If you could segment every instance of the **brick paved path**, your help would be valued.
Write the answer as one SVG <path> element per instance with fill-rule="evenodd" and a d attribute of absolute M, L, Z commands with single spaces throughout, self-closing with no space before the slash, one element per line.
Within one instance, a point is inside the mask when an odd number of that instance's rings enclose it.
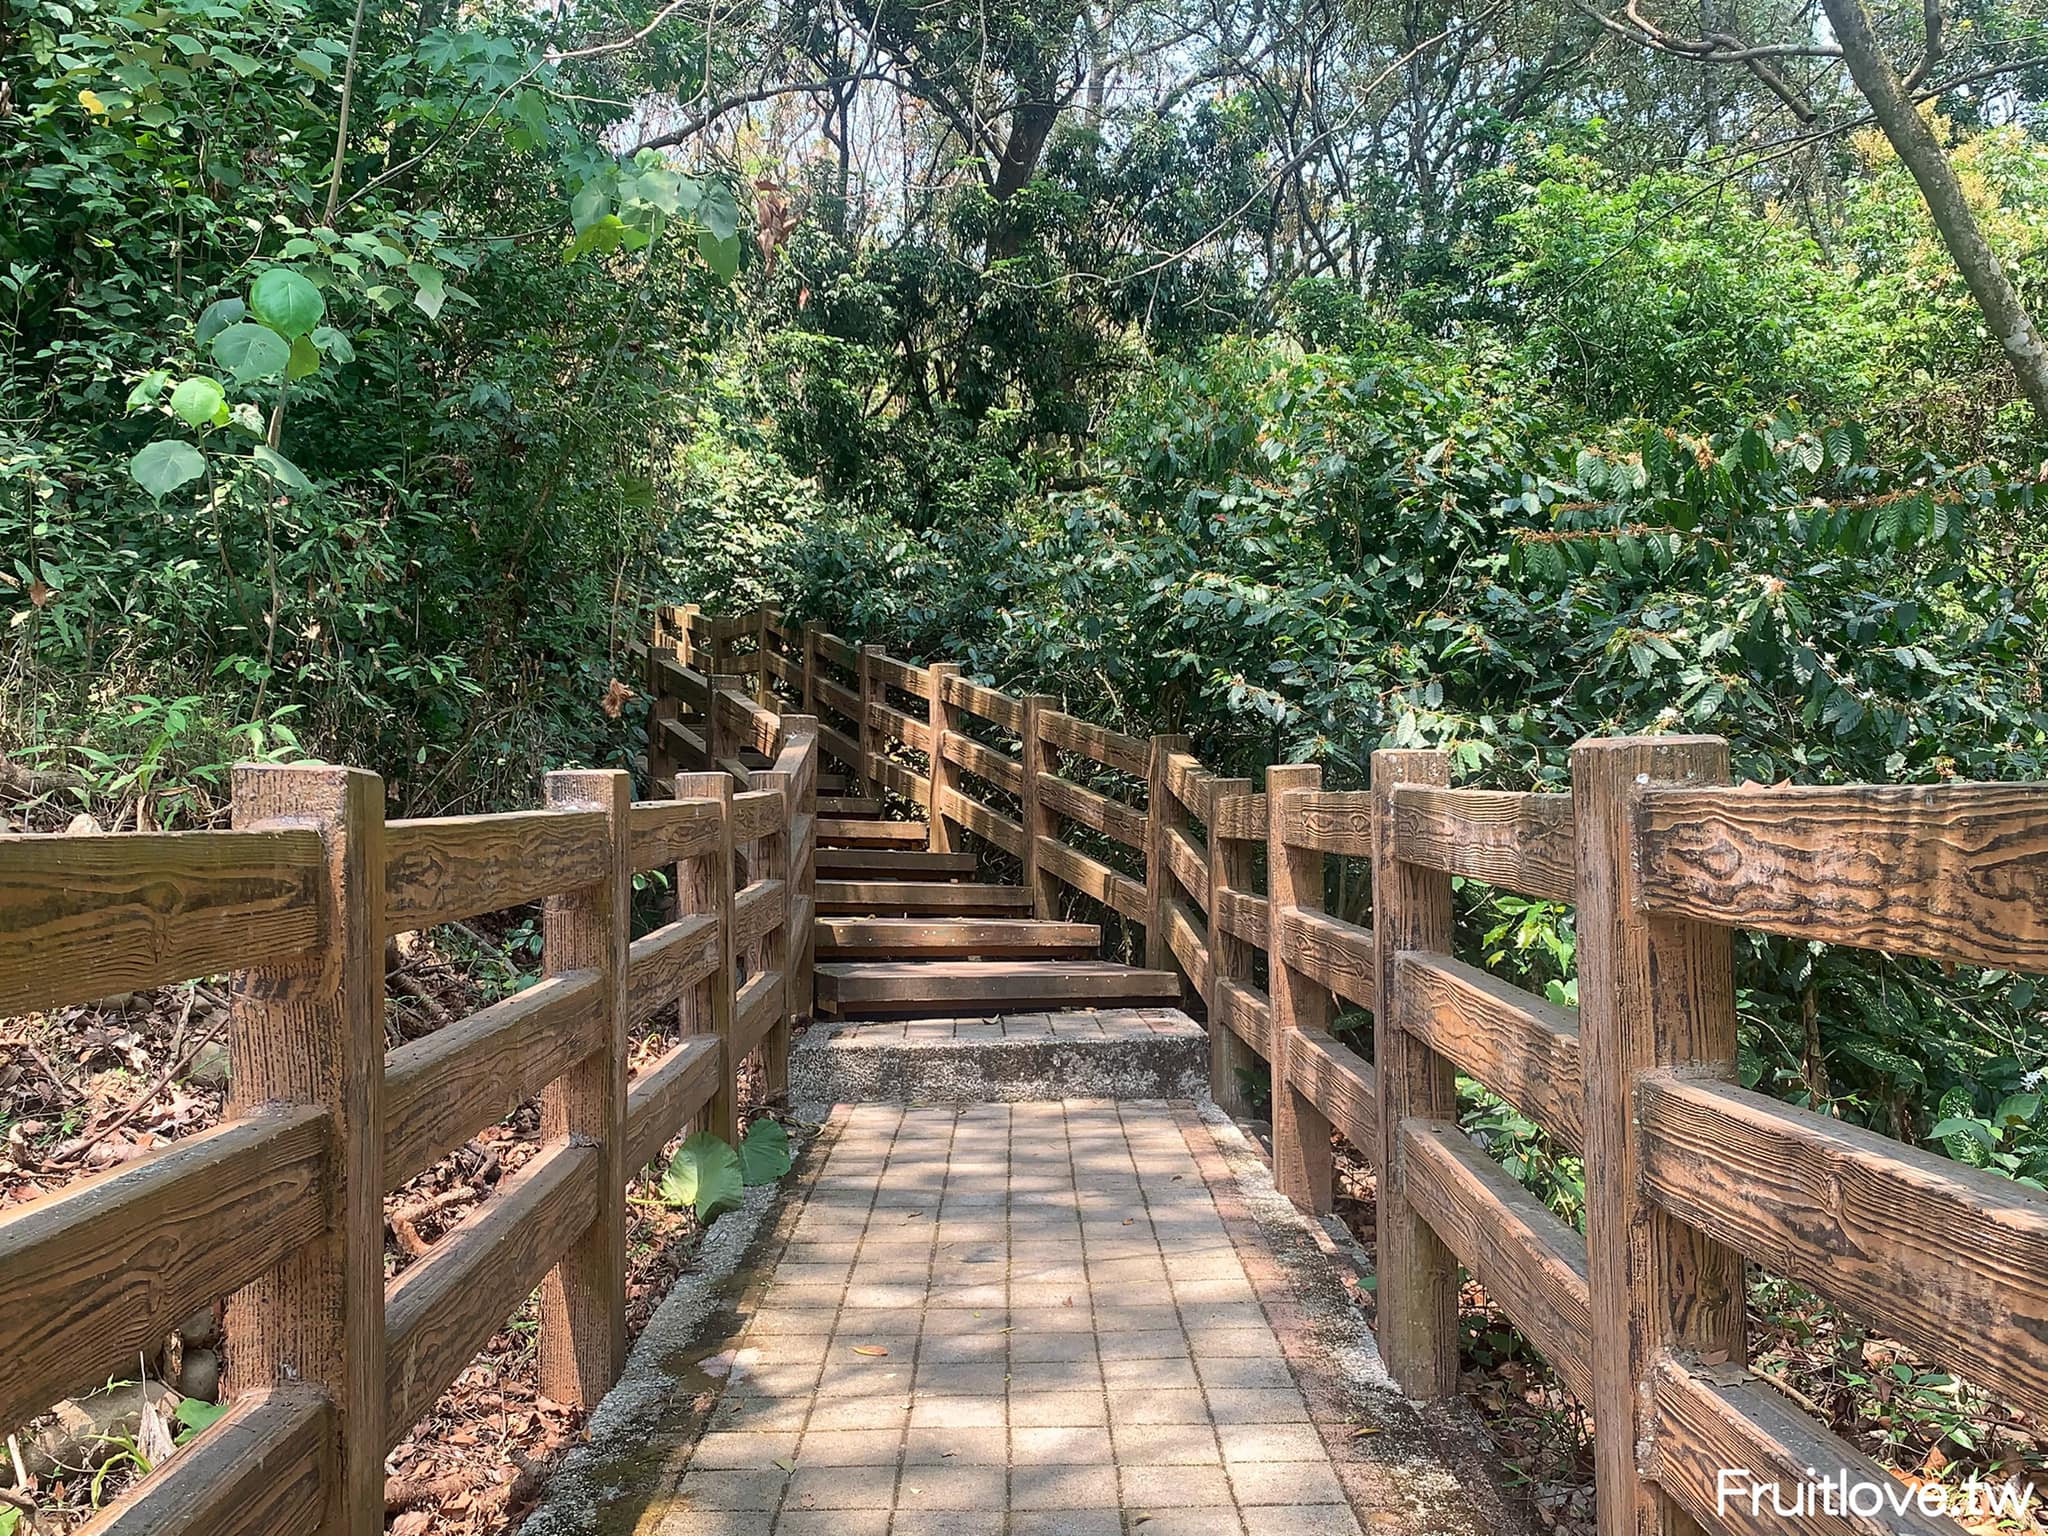
<path fill-rule="evenodd" d="M 1302 1347 L 1272 1320 L 1296 1312 L 1253 1225 L 1212 1194 L 1220 1160 L 1187 1106 L 1073 1101 L 921 1108 L 870 1104 L 840 1108 L 770 1283 L 738 1344 L 737 1366 L 668 1500 L 658 1501 L 642 1529 L 664 1536 L 1251 1536 L 1357 1536 L 1361 1509 L 1373 1531 L 1417 1528 L 1378 1521 L 1391 1470 L 1361 1454 L 1357 1423 L 1332 1406 L 1328 1381 L 1306 1394 L 1296 1378 Z"/>

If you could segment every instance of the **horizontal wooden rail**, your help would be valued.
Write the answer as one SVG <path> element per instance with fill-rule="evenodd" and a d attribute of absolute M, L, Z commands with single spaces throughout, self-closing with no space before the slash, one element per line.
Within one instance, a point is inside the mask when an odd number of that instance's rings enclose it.
<path fill-rule="evenodd" d="M 1361 1008 L 1374 1007 L 1375 956 L 1372 932 L 1320 912 L 1291 908 L 1285 912 L 1274 954 L 1321 986 Z"/>
<path fill-rule="evenodd" d="M 1024 831 L 1020 822 L 959 791 L 950 791 L 942 811 L 959 825 L 1021 859 L 1024 845 Z"/>
<path fill-rule="evenodd" d="M 843 686 L 828 677 L 820 676 L 814 679 L 815 701 L 824 705 L 850 724 L 858 726 L 863 712 L 858 691 Z"/>
<path fill-rule="evenodd" d="M 786 978 L 780 971 L 768 971 L 749 978 L 737 992 L 733 1006 L 733 1053 L 736 1059 L 743 1059 L 757 1047 L 781 1017 Z"/>
<path fill-rule="evenodd" d="M 395 1049 L 387 1054 L 384 1084 L 384 1179 L 387 1190 L 401 1185 L 525 1102 L 604 1043 L 604 979 L 595 970 L 578 970 L 551 977 L 463 1019 Z"/>
<path fill-rule="evenodd" d="M 320 891 L 326 856 L 317 831 L 286 829 L 74 836 L 0 835 L 0 1017 L 71 1004 L 232 969 L 254 951 L 281 962 L 310 952 L 322 938 Z"/>
<path fill-rule="evenodd" d="M 1143 851 L 1147 845 L 1147 820 L 1145 814 L 1057 775 L 1041 772 L 1037 782 L 1039 798 L 1042 804 L 1066 818 L 1101 833 L 1134 850 Z"/>
<path fill-rule="evenodd" d="M 1022 771 L 1017 760 L 998 750 L 957 732 L 946 731 L 942 740 L 942 755 L 950 762 L 1012 794 L 1022 794 Z"/>
<path fill-rule="evenodd" d="M 592 884 L 605 876 L 608 866 L 604 816 L 600 812 L 540 810 L 502 814 L 393 821 L 385 829 L 385 921 L 388 932 L 402 932 L 470 918 Z"/>
<path fill-rule="evenodd" d="M 918 805 L 928 806 L 930 797 L 930 781 L 927 775 L 919 773 L 903 764 L 884 758 L 876 758 L 869 763 L 869 770 L 877 784 L 905 800 Z"/>
<path fill-rule="evenodd" d="M 1708 1529 L 1744 1536 L 1965 1536 L 1965 1526 L 1924 1510 L 1918 1500 L 1919 1488 L 1894 1476 L 1815 1423 L 1767 1381 L 1737 1364 L 1701 1365 L 1666 1354 L 1656 1364 L 1650 1377 L 1650 1434 L 1641 1459 L 1641 1470 Z M 1876 1513 L 1833 1512 L 1815 1489 L 1862 1486 L 1888 1495 Z M 1808 1512 L 1791 1516 L 1779 1511 L 1803 1508 Z M 1723 1471 L 1738 1474 L 1724 1482 Z"/>
<path fill-rule="evenodd" d="M 1266 836 L 1268 809 L 1265 795 L 1261 794 L 1227 796 L 1217 800 L 1210 832 L 1211 837 L 1245 841 L 1263 842 Z"/>
<path fill-rule="evenodd" d="M 1108 866 L 1050 837 L 1041 836 L 1037 843 L 1037 856 L 1041 870 L 1133 921 L 1143 922 L 1149 910 L 1144 883 L 1116 871 Z"/>
<path fill-rule="evenodd" d="M 1570 796 L 1403 785 L 1391 790 L 1394 849 L 1402 860 L 1544 899 L 1573 901 L 1576 895 L 1573 805 Z"/>
<path fill-rule="evenodd" d="M 812 630 L 812 642 L 821 657 L 850 671 L 857 668 L 859 660 L 858 648 L 839 637 L 826 632 Z"/>
<path fill-rule="evenodd" d="M 682 1127 L 712 1099 L 727 1068 L 724 1059 L 724 1042 L 714 1034 L 691 1035 L 664 1054 L 633 1080 L 628 1094 L 627 1167 L 636 1171 L 649 1165 Z"/>
<path fill-rule="evenodd" d="M 1530 1338 L 1575 1395 L 1591 1400 L 1592 1325 L 1585 1240 L 1557 1220 L 1543 1204 L 1453 1124 L 1412 1118 L 1401 1124 L 1401 1185 L 1407 1197 L 1488 1294 Z"/>
<path fill-rule="evenodd" d="M 717 847 L 722 835 L 722 806 L 717 800 L 696 799 L 635 802 L 630 813 L 629 853 L 633 870 L 638 873 L 675 864 L 704 854 Z"/>
<path fill-rule="evenodd" d="M 1285 1049 L 1286 1080 L 1320 1110 L 1332 1125 L 1362 1155 L 1371 1159 L 1380 1143 L 1379 1088 L 1374 1066 L 1325 1029 L 1305 1029 L 1289 1033 Z"/>
<path fill-rule="evenodd" d="M 1200 817 L 1208 803 L 1210 787 L 1216 780 L 1216 775 L 1203 768 L 1197 758 L 1190 753 L 1176 751 L 1166 754 L 1166 782 L 1169 793 L 1182 805 Z"/>
<path fill-rule="evenodd" d="M 883 702 L 875 701 L 870 704 L 868 710 L 869 725 L 884 737 L 898 741 L 916 751 L 929 753 L 932 738 L 928 722 L 914 717 Z"/>
<path fill-rule="evenodd" d="M 323 1232 L 331 1218 L 328 1116 L 317 1108 L 296 1108 L 230 1122 L 0 1217 L 0 1372 L 0 1425 L 22 1425 L 60 1399 L 99 1386 L 133 1365 L 137 1349 L 151 1347 L 197 1309 L 247 1284 Z"/>
<path fill-rule="evenodd" d="M 386 1448 L 402 1439 L 547 1274 L 559 1256 L 589 1228 L 599 1195 L 597 1151 L 585 1145 L 561 1144 L 546 1148 L 506 1180 L 488 1201 L 450 1231 L 389 1287 L 386 1305 Z"/>
<path fill-rule="evenodd" d="M 875 650 L 870 653 L 871 672 L 878 683 L 895 688 L 922 700 L 929 700 L 929 675 L 926 670 Z"/>
<path fill-rule="evenodd" d="M 780 717 L 760 707 L 754 700 L 730 688 L 718 690 L 714 703 L 718 716 L 718 729 L 723 739 L 736 740 L 742 748 L 772 756 L 776 748 Z M 728 738 L 723 734 L 728 731 L 735 733 Z"/>
<path fill-rule="evenodd" d="M 742 846 L 781 832 L 787 824 L 789 811 L 785 796 L 779 790 L 761 790 L 735 794 L 732 800 L 731 823 L 733 844 Z"/>
<path fill-rule="evenodd" d="M 1656 789 L 1638 793 L 1636 811 L 1642 901 L 1650 909 L 1821 941 L 2026 971 L 2048 971 L 2048 786 L 2014 784 L 1956 784 L 1937 786 L 1758 786 Z"/>
<path fill-rule="evenodd" d="M 1206 916 L 1210 900 L 1209 887 L 1210 881 L 1206 857 L 1186 834 L 1177 827 L 1166 827 L 1163 832 L 1163 846 L 1167 870 L 1180 885 L 1191 903 Z"/>
<path fill-rule="evenodd" d="M 1370 793 L 1359 791 L 1289 791 L 1282 804 L 1281 827 L 1288 845 L 1339 855 L 1368 858 L 1373 854 L 1373 800 Z"/>
<path fill-rule="evenodd" d="M 1041 738 L 1062 749 L 1140 779 L 1147 778 L 1149 771 L 1149 743 L 1141 738 L 1093 725 L 1062 712 L 1045 710 L 1038 715 Z"/>
<path fill-rule="evenodd" d="M 782 879 L 762 879 L 754 881 L 734 895 L 731 944 L 736 953 L 748 950 L 784 924 L 789 890 Z"/>
<path fill-rule="evenodd" d="M 1268 923 L 1268 903 L 1266 898 L 1234 889 L 1217 891 L 1215 911 L 1211 914 L 1212 922 L 1232 936 L 1261 949 L 1269 948 Z"/>
<path fill-rule="evenodd" d="M 942 697 L 946 703 L 956 705 L 1015 734 L 1021 734 L 1024 727 L 1024 708 L 1021 699 L 955 675 L 948 675 L 942 683 Z"/>
<path fill-rule="evenodd" d="M 1513 987 L 1464 962 L 1410 951 L 1398 955 L 1395 997 L 1398 1024 L 1424 1041 L 1575 1151 L 1583 1148 L 1585 1092 L 1577 1013 Z"/>
<path fill-rule="evenodd" d="M 626 1012 L 629 1024 L 639 1025 L 697 983 L 715 974 L 720 966 L 719 925 L 716 914 L 701 913 L 669 923 L 632 942 L 629 951 Z"/>
<path fill-rule="evenodd" d="M 2048 1195 L 1859 1128 L 1726 1084 L 1660 1073 L 1645 1077 L 1636 1096 L 1643 1185 L 1653 1199 L 1701 1231 L 1876 1321 L 1889 1333 L 1975 1382 L 2039 1413 L 2048 1403 Z M 1956 1272 L 1958 1255 L 1967 1255 L 1967 1274 Z"/>
<path fill-rule="evenodd" d="M 1215 1019 L 1261 1056 L 1271 1058 L 1272 1015 L 1270 999 L 1246 983 L 1223 982 L 1218 984 L 1212 1011 Z"/>
<path fill-rule="evenodd" d="M 335 1476 L 334 1453 L 335 1428 L 332 1402 L 317 1386 L 299 1384 L 265 1387 L 238 1394 L 223 1416 L 168 1462 L 144 1479 L 121 1504 L 103 1511 L 78 1530 L 77 1536 L 311 1536 L 320 1529 Z"/>
<path fill-rule="evenodd" d="M 1211 955 L 1205 939 L 1205 925 L 1198 921 L 1199 913 L 1187 901 L 1170 897 L 1163 904 L 1166 934 L 1169 949 L 1198 995 L 1207 996 L 1211 979 Z"/>

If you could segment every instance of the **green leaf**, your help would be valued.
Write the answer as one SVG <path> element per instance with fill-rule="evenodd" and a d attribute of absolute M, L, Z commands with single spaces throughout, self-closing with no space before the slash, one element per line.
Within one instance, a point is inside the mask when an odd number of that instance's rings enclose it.
<path fill-rule="evenodd" d="M 195 344 L 203 348 L 229 326 L 243 319 L 247 313 L 247 307 L 239 297 L 229 297 L 217 301 L 206 308 L 199 318 L 195 335 Z"/>
<path fill-rule="evenodd" d="M 737 237 L 717 238 L 707 229 L 699 233 L 697 242 L 700 255 L 712 271 L 723 280 L 731 281 L 738 272 L 740 257 L 740 243 Z"/>
<path fill-rule="evenodd" d="M 319 369 L 321 362 L 320 349 L 306 336 L 299 336 L 292 341 L 287 371 L 287 379 L 295 381 L 311 375 Z"/>
<path fill-rule="evenodd" d="M 259 444 L 252 448 L 253 461 L 275 481 L 294 491 L 312 492 L 315 488 L 310 480 L 285 456 L 265 444 Z"/>
<path fill-rule="evenodd" d="M 290 360 L 291 349 L 287 339 L 266 325 L 243 322 L 229 326 L 215 338 L 212 348 L 214 359 L 232 373 L 237 382 L 249 383 L 279 375 Z"/>
<path fill-rule="evenodd" d="M 611 202 L 608 190 L 600 183 L 594 181 L 586 185 L 575 194 L 571 204 L 572 226 L 579 234 L 606 216 L 611 210 Z"/>
<path fill-rule="evenodd" d="M 659 1184 L 659 1197 L 672 1207 L 694 1206 L 699 1220 L 707 1225 L 725 1211 L 739 1208 L 745 1194 L 740 1155 L 722 1139 L 709 1131 L 693 1134 L 677 1148 Z"/>
<path fill-rule="evenodd" d="M 222 413 L 225 402 L 225 393 L 221 385 L 211 377 L 197 376 L 183 381 L 173 390 L 169 404 L 174 413 L 194 428 L 216 423 Z"/>
<path fill-rule="evenodd" d="M 444 305 L 447 294 L 444 274 L 438 269 L 420 262 L 408 263 L 407 272 L 418 287 L 412 302 L 431 320 L 437 318 Z"/>
<path fill-rule="evenodd" d="M 733 239 L 737 233 L 740 214 L 737 204 L 729 187 L 720 181 L 706 187 L 697 211 L 697 218 L 713 236 L 722 241 Z"/>
<path fill-rule="evenodd" d="M 323 325 L 316 328 L 310 333 L 310 339 L 326 359 L 338 365 L 345 365 L 353 361 L 355 357 L 352 346 L 345 333 L 332 326 Z"/>
<path fill-rule="evenodd" d="M 744 1184 L 750 1186 L 773 1183 L 787 1173 L 792 1165 L 787 1132 L 779 1122 L 762 1114 L 752 1121 L 737 1150 Z"/>
<path fill-rule="evenodd" d="M 227 1405 L 206 1403 L 196 1398 L 187 1397 L 180 1400 L 175 1412 L 176 1420 L 181 1427 L 194 1433 L 202 1432 L 224 1417 L 229 1410 Z"/>
<path fill-rule="evenodd" d="M 156 369 L 145 374 L 132 389 L 127 398 L 126 408 L 131 411 L 146 408 L 156 402 L 169 378 L 169 369 Z"/>
<path fill-rule="evenodd" d="M 257 278 L 250 291 L 250 307 L 256 318 L 288 339 L 295 339 L 310 332 L 324 318 L 324 300 L 319 291 L 308 279 L 290 268 L 271 268 Z"/>
<path fill-rule="evenodd" d="M 160 502 L 163 496 L 203 475 L 205 471 L 204 458 L 191 444 L 175 439 L 160 439 L 146 446 L 132 457 L 129 467 L 131 475 L 153 499 Z"/>

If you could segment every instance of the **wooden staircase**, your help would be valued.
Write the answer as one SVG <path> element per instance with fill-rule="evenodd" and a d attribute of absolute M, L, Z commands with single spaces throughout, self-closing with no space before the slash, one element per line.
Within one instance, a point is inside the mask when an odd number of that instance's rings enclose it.
<path fill-rule="evenodd" d="M 1100 960 L 1101 929 L 1093 924 L 1036 919 L 1031 893 L 1018 887 L 976 882 L 972 855 L 928 851 L 926 823 L 884 820 L 875 801 L 841 798 L 817 819 L 816 1006 L 821 1014 L 842 1017 L 904 1016 L 975 1017 L 1053 1009 L 1178 1005 L 1181 995 L 1179 976 Z"/>

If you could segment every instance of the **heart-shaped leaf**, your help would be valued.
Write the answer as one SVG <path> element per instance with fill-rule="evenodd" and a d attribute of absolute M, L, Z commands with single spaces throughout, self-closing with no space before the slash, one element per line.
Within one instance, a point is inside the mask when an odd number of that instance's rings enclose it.
<path fill-rule="evenodd" d="M 740 258 L 740 243 L 736 235 L 720 238 L 707 229 L 699 232 L 697 243 L 699 254 L 711 270 L 723 280 L 729 281 L 737 274 Z"/>
<path fill-rule="evenodd" d="M 223 408 L 225 396 L 222 386 L 211 377 L 199 376 L 184 380 L 174 389 L 170 398 L 171 410 L 189 425 L 199 427 L 216 422 Z"/>
<path fill-rule="evenodd" d="M 306 336 L 299 336 L 292 341 L 287 370 L 287 379 L 294 381 L 304 378 L 318 371 L 321 363 L 321 353 L 316 344 Z"/>
<path fill-rule="evenodd" d="M 249 383 L 276 376 L 283 371 L 290 359 L 290 345 L 284 337 L 268 326 L 249 322 L 241 322 L 228 327 L 215 338 L 212 349 L 215 360 L 229 370 L 238 382 Z"/>
<path fill-rule="evenodd" d="M 156 500 L 205 474 L 204 458 L 191 444 L 175 439 L 161 439 L 143 447 L 130 461 L 130 475 Z"/>
<path fill-rule="evenodd" d="M 257 465 L 275 481 L 294 491 L 310 492 L 315 489 L 311 481 L 285 456 L 264 444 L 258 444 L 252 450 L 252 456 Z"/>
<path fill-rule="evenodd" d="M 738 1155 L 744 1182 L 748 1187 L 772 1183 L 788 1172 L 792 1164 L 787 1133 L 779 1122 L 763 1114 L 752 1121 L 738 1148 Z"/>
<path fill-rule="evenodd" d="M 711 1132 L 699 1132 L 684 1140 L 672 1157 L 659 1185 L 659 1197 L 672 1207 L 694 1206 L 699 1220 L 707 1225 L 723 1212 L 739 1208 L 745 1194 L 739 1155 L 729 1144 Z"/>
<path fill-rule="evenodd" d="M 257 278 L 250 291 L 250 307 L 255 317 L 288 339 L 306 335 L 324 318 L 324 301 L 318 289 L 305 277 L 293 270 L 279 267 L 268 270 Z"/>
<path fill-rule="evenodd" d="M 195 343 L 203 348 L 229 326 L 244 319 L 247 314 L 247 307 L 242 299 L 234 296 L 216 301 L 203 311 L 197 324 Z"/>
<path fill-rule="evenodd" d="M 126 407 L 131 411 L 148 407 L 156 402 L 169 378 L 169 370 L 157 369 L 145 374 L 132 389 L 127 398 Z"/>

